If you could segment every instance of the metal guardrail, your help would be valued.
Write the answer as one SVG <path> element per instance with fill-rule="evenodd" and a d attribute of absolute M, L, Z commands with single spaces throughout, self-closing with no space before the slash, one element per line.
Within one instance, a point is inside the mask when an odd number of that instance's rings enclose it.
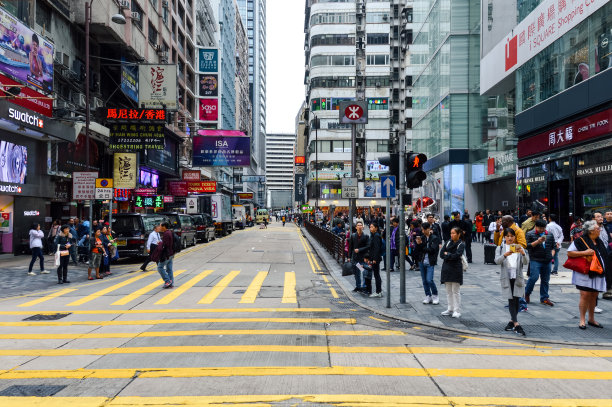
<path fill-rule="evenodd" d="M 305 220 L 304 225 L 308 233 L 322 246 L 326 249 L 339 264 L 343 264 L 346 260 L 345 245 L 345 237 L 340 237 Z"/>

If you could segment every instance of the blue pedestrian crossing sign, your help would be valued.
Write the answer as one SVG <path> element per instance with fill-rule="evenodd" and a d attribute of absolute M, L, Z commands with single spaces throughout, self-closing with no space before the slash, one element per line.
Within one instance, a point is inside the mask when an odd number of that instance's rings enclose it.
<path fill-rule="evenodd" d="M 381 198 L 396 198 L 396 176 L 380 176 L 381 184 Z"/>

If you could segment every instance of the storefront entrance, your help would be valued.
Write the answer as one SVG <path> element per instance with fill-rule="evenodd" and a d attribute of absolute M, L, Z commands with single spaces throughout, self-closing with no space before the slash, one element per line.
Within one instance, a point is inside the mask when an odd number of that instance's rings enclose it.
<path fill-rule="evenodd" d="M 562 226 L 563 230 L 564 236 L 569 236 L 569 232 L 572 221 L 570 214 L 571 212 L 570 207 L 571 193 L 569 180 L 560 180 L 558 181 L 553 181 L 549 183 L 549 195 L 550 197 L 549 210 L 551 214 L 556 214 L 558 218 L 558 224 Z"/>

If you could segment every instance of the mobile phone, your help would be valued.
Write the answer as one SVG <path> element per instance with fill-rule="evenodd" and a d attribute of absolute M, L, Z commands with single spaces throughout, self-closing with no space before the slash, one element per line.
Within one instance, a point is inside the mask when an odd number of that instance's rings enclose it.
<path fill-rule="evenodd" d="M 512 253 L 516 253 L 518 250 L 517 251 L 517 246 L 515 244 L 511 244 L 510 246 L 510 250 Z"/>

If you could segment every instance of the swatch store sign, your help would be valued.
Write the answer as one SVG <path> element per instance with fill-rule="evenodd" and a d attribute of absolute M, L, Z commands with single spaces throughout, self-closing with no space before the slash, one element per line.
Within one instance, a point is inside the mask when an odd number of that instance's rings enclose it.
<path fill-rule="evenodd" d="M 44 129 L 44 120 L 40 117 L 38 115 L 19 110 L 10 106 L 8 109 L 8 118 L 23 125 L 27 125 L 37 130 Z"/>

